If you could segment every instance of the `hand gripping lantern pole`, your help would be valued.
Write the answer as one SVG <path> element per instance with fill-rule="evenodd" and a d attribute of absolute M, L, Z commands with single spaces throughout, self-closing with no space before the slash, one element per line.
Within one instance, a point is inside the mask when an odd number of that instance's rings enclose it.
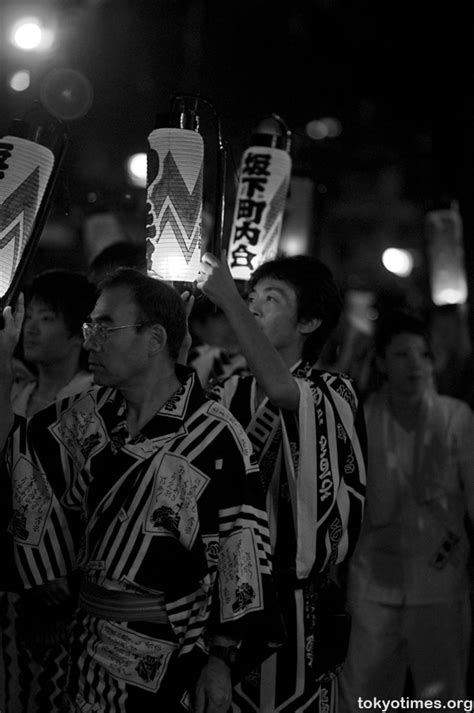
<path fill-rule="evenodd" d="M 8 304 L 14 304 L 22 287 L 22 280 L 33 258 L 51 206 L 52 197 L 66 149 L 67 141 L 66 132 L 62 124 L 48 114 L 39 106 L 34 106 L 22 120 L 17 119 L 11 125 L 9 134 L 0 139 L 0 310 Z"/>
<path fill-rule="evenodd" d="M 240 174 L 228 251 L 228 262 L 233 278 L 237 280 L 247 281 L 255 268 L 265 261 L 274 258 L 277 254 L 291 172 L 291 159 L 289 154 L 291 134 L 286 125 L 279 116 L 272 114 L 271 118 L 279 124 L 281 133 L 257 133 L 252 136 L 250 145 L 242 155 Z"/>

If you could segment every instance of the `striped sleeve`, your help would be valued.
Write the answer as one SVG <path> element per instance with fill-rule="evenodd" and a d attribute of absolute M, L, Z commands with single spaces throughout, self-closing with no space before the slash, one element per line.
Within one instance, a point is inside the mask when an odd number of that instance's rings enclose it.
<path fill-rule="evenodd" d="M 57 414 L 53 406 L 32 419 L 18 418 L 8 444 L 8 473 L 11 482 L 12 496 L 12 514 L 8 528 L 13 538 L 16 567 L 25 588 L 41 585 L 69 574 L 75 569 L 80 514 L 65 507 L 63 499 L 73 474 L 65 471 L 58 446 L 48 431 L 48 425 Z"/>
<path fill-rule="evenodd" d="M 365 502 L 367 458 L 367 444 L 365 422 L 362 405 L 354 383 L 349 377 L 338 375 L 329 375 L 325 382 L 327 389 L 325 396 L 326 410 L 334 414 L 332 440 L 335 455 L 334 466 L 337 472 L 337 488 L 334 495 L 334 509 L 341 524 L 341 531 L 333 530 L 338 533 L 331 538 L 332 551 L 330 559 L 330 564 L 338 564 L 350 556 L 354 550 L 361 529 Z"/>

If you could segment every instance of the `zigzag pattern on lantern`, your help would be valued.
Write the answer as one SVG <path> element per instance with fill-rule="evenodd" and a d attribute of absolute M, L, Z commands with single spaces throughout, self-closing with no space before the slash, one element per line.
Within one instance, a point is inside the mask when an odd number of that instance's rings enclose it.
<path fill-rule="evenodd" d="M 149 199 L 151 203 L 153 223 L 160 227 L 155 242 L 158 242 L 168 223 L 169 224 L 182 251 L 184 259 L 189 262 L 200 242 L 200 225 L 202 186 L 203 173 L 202 167 L 192 193 L 190 193 L 172 156 L 170 152 L 165 157 L 162 177 L 150 192 Z M 183 212 L 183 206 L 186 206 L 187 210 Z"/>
<path fill-rule="evenodd" d="M 1 143 L 3 147 L 9 146 L 7 163 L 5 153 L 1 158 L 2 179 L 0 183 L 0 296 L 4 295 L 10 286 L 27 244 L 32 236 L 35 222 L 53 169 L 55 158 L 51 150 L 44 146 L 19 137 L 4 137 Z"/>
<path fill-rule="evenodd" d="M 6 291 L 21 257 L 22 252 L 31 233 L 33 225 L 39 190 L 39 170 L 37 166 L 31 173 L 10 195 L 1 206 L 0 215 L 0 289 L 2 294 Z"/>
<path fill-rule="evenodd" d="M 155 130 L 149 137 L 148 167 L 149 171 L 147 191 L 147 255 L 149 268 L 156 276 L 166 280 L 191 282 L 196 278 L 200 265 L 201 237 L 202 198 L 204 172 L 204 147 L 202 137 L 195 131 L 169 128 Z"/>

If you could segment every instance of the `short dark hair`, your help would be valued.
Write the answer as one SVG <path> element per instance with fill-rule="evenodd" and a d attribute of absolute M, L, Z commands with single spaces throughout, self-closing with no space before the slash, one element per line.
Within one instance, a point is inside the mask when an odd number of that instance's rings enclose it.
<path fill-rule="evenodd" d="M 431 349 L 429 328 L 423 319 L 417 315 L 405 310 L 391 310 L 378 317 L 375 328 L 374 341 L 375 351 L 378 356 L 384 357 L 387 349 L 394 337 L 400 334 L 405 333 L 421 336 L 425 341 L 429 349 Z"/>
<path fill-rule="evenodd" d="M 114 273 L 105 277 L 99 284 L 99 292 L 118 287 L 124 287 L 128 289 L 138 308 L 137 319 L 145 325 L 160 324 L 165 329 L 167 336 L 168 353 L 172 359 L 176 360 L 187 329 L 185 308 L 179 294 L 176 289 L 164 281 L 150 277 L 135 269 L 126 267 L 117 269 Z"/>
<path fill-rule="evenodd" d="M 68 328 L 72 334 L 82 334 L 82 325 L 92 310 L 96 300 L 97 295 L 95 287 L 91 284 L 85 275 L 68 269 L 50 269 L 43 271 L 34 277 L 25 290 L 25 298 L 27 305 L 32 299 L 37 299 L 43 302 L 55 313 L 62 316 Z"/>
<path fill-rule="evenodd" d="M 145 274 L 147 270 L 146 248 L 145 243 L 135 243 L 123 241 L 118 241 L 106 247 L 91 261 L 88 272 L 90 280 L 96 284 L 105 277 L 121 267 L 130 267 L 136 269 Z"/>
<path fill-rule="evenodd" d="M 279 257 L 261 264 L 253 273 L 247 286 L 250 292 L 258 282 L 265 278 L 272 278 L 281 280 L 289 284 L 295 290 L 298 308 L 297 316 L 298 320 L 309 320 L 313 318 L 321 319 L 322 323 L 315 331 L 308 335 L 304 345 L 303 354 L 303 360 L 315 361 L 319 355 L 329 336 L 338 323 L 343 307 L 343 301 L 338 287 L 328 266 L 316 257 L 301 255 Z"/>

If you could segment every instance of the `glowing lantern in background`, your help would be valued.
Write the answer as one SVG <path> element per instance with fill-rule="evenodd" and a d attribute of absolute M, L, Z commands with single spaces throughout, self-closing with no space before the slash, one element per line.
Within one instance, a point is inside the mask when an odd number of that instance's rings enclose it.
<path fill-rule="evenodd" d="M 149 148 L 147 155 L 147 205 L 148 209 L 147 230 L 147 251 L 149 272 L 166 281 L 193 282 L 196 278 L 199 270 L 201 255 L 201 228 L 203 193 L 204 147 L 203 137 L 194 129 L 194 118 L 188 119 L 182 113 L 179 128 L 158 128 L 151 132 L 148 138 Z"/>
<path fill-rule="evenodd" d="M 425 225 L 430 278 L 431 296 L 435 306 L 466 303 L 468 293 L 464 259 L 462 219 L 455 201 L 450 208 L 430 211 L 425 215 Z"/>
<path fill-rule="evenodd" d="M 291 172 L 290 143 L 290 133 L 282 120 L 277 115 L 272 115 L 272 119 L 280 125 L 281 134 L 267 133 L 268 129 L 263 128 L 261 133 L 254 134 L 251 139 L 251 146 L 244 151 L 241 162 L 240 174 L 228 251 L 228 262 L 233 278 L 239 280 L 248 280 L 252 272 L 263 262 L 276 256 L 278 249 Z"/>

